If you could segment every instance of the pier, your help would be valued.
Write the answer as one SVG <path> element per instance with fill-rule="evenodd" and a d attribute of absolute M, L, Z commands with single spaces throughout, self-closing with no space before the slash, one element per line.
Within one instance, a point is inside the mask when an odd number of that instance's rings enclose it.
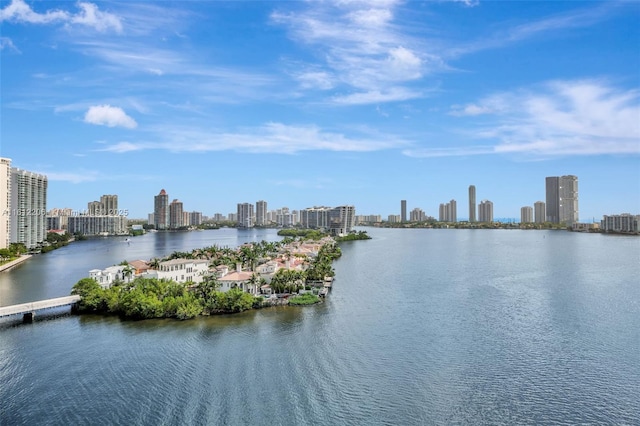
<path fill-rule="evenodd" d="M 81 297 L 77 295 L 71 295 L 73 296 L 68 296 L 37 301 L 2 307 L 0 307 L 0 317 L 15 315 L 23 315 L 23 322 L 28 323 L 32 322 L 36 311 L 66 306 L 72 306 L 72 309 L 81 299 Z"/>

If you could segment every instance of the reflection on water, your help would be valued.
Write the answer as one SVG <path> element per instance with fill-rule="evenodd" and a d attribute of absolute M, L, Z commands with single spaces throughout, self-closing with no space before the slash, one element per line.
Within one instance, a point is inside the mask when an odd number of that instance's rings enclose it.
<path fill-rule="evenodd" d="M 325 304 L 308 307 L 278 307 L 232 315 L 203 317 L 190 321 L 161 320 L 122 321 L 116 317 L 62 315 L 27 325 L 0 327 L 0 424 L 313 424 L 380 425 L 416 424 L 640 424 L 640 287 L 638 287 L 640 239 L 546 231 L 369 229 L 373 239 L 342 244 L 343 256 L 335 264 L 337 279 Z M 146 240 L 133 239 L 130 250 L 111 241 L 92 241 L 67 252 L 65 264 L 71 276 L 86 274 L 87 265 L 102 259 L 101 267 L 130 258 L 150 258 L 159 253 L 210 245 L 216 230 L 196 241 L 185 235 L 145 236 Z M 49 292 L 43 284 L 8 290 L 4 280 L 0 290 L 16 299 Z M 234 230 L 219 230 L 230 246 L 237 246 L 243 238 L 264 238 L 255 234 L 236 235 Z M 58 294 L 67 294 L 74 279 L 58 285 L 58 277 L 46 277 Z M 41 274 L 39 262 L 30 262 L 26 274 Z M 65 272 L 44 257 L 47 271 Z M 111 257 L 90 254 L 113 253 Z"/>

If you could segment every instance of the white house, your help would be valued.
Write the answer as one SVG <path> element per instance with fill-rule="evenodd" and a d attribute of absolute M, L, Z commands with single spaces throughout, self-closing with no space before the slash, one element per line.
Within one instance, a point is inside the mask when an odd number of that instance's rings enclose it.
<path fill-rule="evenodd" d="M 160 262 L 157 269 L 147 271 L 143 276 L 149 278 L 153 278 L 171 280 L 180 283 L 190 282 L 199 283 L 203 281 L 203 277 L 208 274 L 209 264 L 209 260 L 195 259 L 173 259 L 164 262 Z"/>
<path fill-rule="evenodd" d="M 98 269 L 94 269 L 89 271 L 89 277 L 95 280 L 104 288 L 108 288 L 117 280 L 125 282 L 130 282 L 132 279 L 133 271 L 130 267 L 127 273 L 127 266 L 119 265 L 108 267 L 102 270 Z"/>

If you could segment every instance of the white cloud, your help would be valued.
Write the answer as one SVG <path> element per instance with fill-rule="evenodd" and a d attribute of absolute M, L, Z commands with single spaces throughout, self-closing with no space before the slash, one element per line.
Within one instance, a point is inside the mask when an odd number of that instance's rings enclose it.
<path fill-rule="evenodd" d="M 11 50 L 17 53 L 21 53 L 21 51 L 16 47 L 11 39 L 7 37 L 0 37 L 0 50 L 4 50 L 5 48 L 9 50 Z"/>
<path fill-rule="evenodd" d="M 324 84 L 326 89 L 353 91 L 353 95 L 334 94 L 328 100 L 341 104 L 390 102 L 423 96 L 424 92 L 410 91 L 407 86 L 409 82 L 420 79 L 430 72 L 444 67 L 444 63 L 438 55 L 424 51 L 423 41 L 409 35 L 395 19 L 394 12 L 399 2 L 340 1 L 336 2 L 309 2 L 305 10 L 298 12 L 282 13 L 274 12 L 271 17 L 273 22 L 288 27 L 294 40 L 308 45 L 315 49 L 319 60 L 311 66 L 317 74 L 331 77 L 330 84 Z M 302 89 L 310 88 L 306 80 L 300 79 Z"/>
<path fill-rule="evenodd" d="M 98 106 L 91 106 L 84 116 L 84 121 L 91 124 L 101 125 L 105 125 L 109 127 L 118 127 L 133 128 L 137 127 L 136 121 L 125 113 L 121 108 L 108 105 L 100 105 Z"/>
<path fill-rule="evenodd" d="M 494 153 L 516 153 L 541 156 L 619 154 L 640 154 L 640 91 L 617 89 L 604 82 L 595 80 L 553 81 L 532 89 L 523 89 L 508 93 L 497 94 L 463 108 L 454 108 L 451 114 L 460 116 L 486 114 L 486 124 L 475 132 L 476 137 L 495 139 L 496 143 L 493 147 Z M 451 152 L 462 152 L 468 148 L 462 147 Z"/>
<path fill-rule="evenodd" d="M 400 87 L 395 87 L 384 91 L 378 91 L 360 92 L 347 95 L 338 95 L 332 98 L 332 101 L 337 104 L 346 105 L 358 105 L 376 103 L 382 103 L 396 101 L 401 101 L 423 97 L 423 93 L 418 91 L 414 91 Z"/>
<path fill-rule="evenodd" d="M 113 145 L 108 146 L 107 148 L 101 149 L 99 151 L 119 153 L 123 153 L 142 150 L 146 148 L 144 144 L 136 144 L 128 142 L 120 142 Z"/>
<path fill-rule="evenodd" d="M 78 24 L 94 28 L 96 30 L 102 32 L 112 29 L 117 32 L 122 32 L 122 24 L 120 20 L 117 16 L 107 12 L 100 11 L 96 5 L 92 3 L 79 2 L 77 5 L 81 10 L 75 14 L 60 10 L 49 10 L 44 13 L 37 13 L 23 0 L 12 0 L 10 4 L 0 10 L 0 22 L 5 21 L 38 24 L 46 24 L 58 22 L 63 23 L 66 25 Z"/>
<path fill-rule="evenodd" d="M 120 153 L 153 149 L 174 152 L 199 152 L 234 151 L 252 153 L 268 153 L 291 154 L 308 151 L 368 152 L 406 146 L 406 141 L 389 135 L 378 135 L 365 129 L 352 136 L 341 133 L 325 131 L 314 125 L 287 125 L 280 123 L 270 122 L 258 127 L 245 129 L 234 133 L 229 132 L 225 133 L 196 128 L 161 127 L 154 129 L 154 139 L 160 142 L 122 142 L 99 149 L 97 151 Z"/>
<path fill-rule="evenodd" d="M 80 24 L 94 28 L 98 31 L 103 32 L 112 29 L 118 32 L 122 32 L 122 24 L 117 16 L 109 13 L 100 11 L 97 6 L 91 3 L 78 3 L 78 7 L 82 10 L 77 14 L 70 17 L 70 22 L 76 24 Z"/>
<path fill-rule="evenodd" d="M 48 181 L 61 181 L 73 183 L 77 183 L 90 182 L 98 180 L 100 176 L 97 172 L 93 171 L 84 171 L 79 173 L 65 172 L 43 172 L 47 177 Z"/>

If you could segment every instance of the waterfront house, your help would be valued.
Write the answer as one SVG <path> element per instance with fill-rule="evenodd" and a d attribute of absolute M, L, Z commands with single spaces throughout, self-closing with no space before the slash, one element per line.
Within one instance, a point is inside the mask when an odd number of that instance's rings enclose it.
<path fill-rule="evenodd" d="M 89 277 L 95 280 L 98 284 L 104 288 L 108 288 L 112 286 L 114 282 L 118 281 L 125 282 L 130 282 L 132 279 L 132 270 L 127 266 L 118 265 L 109 267 L 102 270 L 98 269 L 89 270 Z"/>
<path fill-rule="evenodd" d="M 209 266 L 209 261 L 200 259 L 172 259 L 166 261 L 160 262 L 157 269 L 149 269 L 142 275 L 148 278 L 153 278 L 171 280 L 180 283 L 190 282 L 199 283 L 203 281 L 203 277 L 208 274 Z"/>

